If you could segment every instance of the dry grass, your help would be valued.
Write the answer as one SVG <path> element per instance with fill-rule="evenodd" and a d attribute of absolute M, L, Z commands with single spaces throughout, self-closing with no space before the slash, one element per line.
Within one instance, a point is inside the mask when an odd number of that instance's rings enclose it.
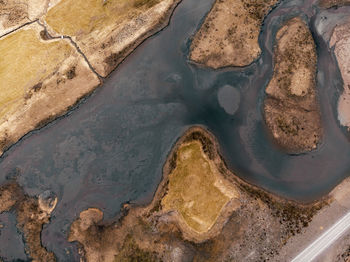
<path fill-rule="evenodd" d="M 175 170 L 169 176 L 169 188 L 167 194 L 162 201 L 162 206 L 164 210 L 176 210 L 184 220 L 189 227 L 199 233 L 207 232 L 213 225 L 217 219 L 223 207 L 235 196 L 235 192 L 230 190 L 226 185 L 220 176 L 214 164 L 210 162 L 202 149 L 200 142 L 196 141 L 191 142 L 183 145 L 179 148 L 177 161 Z"/>
<path fill-rule="evenodd" d="M 26 93 L 32 88 L 36 89 L 37 84 L 41 82 L 55 72 L 60 64 L 72 54 L 72 49 L 69 44 L 62 41 L 45 42 L 40 40 L 40 36 L 35 29 L 22 29 L 0 40 L 0 53 L 2 54 L 0 58 L 0 118 L 15 109 L 25 98 Z"/>
<path fill-rule="evenodd" d="M 49 10 L 48 14 L 46 16 L 46 21 L 56 32 L 60 34 L 80 37 L 95 31 L 97 32 L 104 29 L 104 27 L 123 22 L 125 20 L 129 20 L 140 14 L 146 9 L 151 7 L 161 1 L 159 0 L 80 0 L 64 0 Z"/>

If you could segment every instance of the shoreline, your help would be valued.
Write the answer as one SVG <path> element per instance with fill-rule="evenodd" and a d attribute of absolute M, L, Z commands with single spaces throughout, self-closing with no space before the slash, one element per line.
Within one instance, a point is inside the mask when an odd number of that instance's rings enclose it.
<path fill-rule="evenodd" d="M 228 169 L 220 153 L 220 148 L 216 139 L 210 131 L 200 126 L 191 126 L 183 134 L 174 144 L 163 167 L 163 176 L 150 202 L 141 205 L 125 203 L 122 207 L 120 214 L 114 218 L 104 221 L 102 211 L 96 207 L 91 207 L 81 212 L 79 217 L 70 225 L 69 242 L 79 242 L 80 251 L 88 261 L 92 261 L 92 257 L 96 258 L 112 252 L 116 257 L 130 250 L 152 254 L 167 262 L 170 255 L 165 247 L 169 245 L 181 246 L 181 256 L 188 258 L 198 258 L 204 247 L 209 257 L 228 258 L 234 249 L 248 241 L 252 247 L 259 249 L 259 252 L 273 261 L 281 255 L 286 250 L 292 250 L 295 246 L 299 248 L 298 242 L 294 240 L 301 238 L 306 243 L 311 239 L 309 235 L 319 223 L 320 217 L 328 217 L 331 213 L 333 218 L 339 213 L 337 207 L 347 201 L 346 196 L 350 191 L 346 187 L 350 182 L 350 178 L 346 179 L 325 196 L 318 200 L 307 203 L 302 203 L 284 198 L 244 181 Z M 184 221 L 177 211 L 165 209 L 162 201 L 169 191 L 169 176 L 176 167 L 178 149 L 182 146 L 196 141 L 202 143 L 202 148 L 209 160 L 215 164 L 220 174 L 232 187 L 239 192 L 239 198 L 231 201 L 222 208 L 212 227 L 205 232 L 195 232 Z M 237 253 L 235 259 L 245 256 L 248 248 L 241 254 Z M 259 239 L 260 234 L 265 235 L 269 240 Z M 232 230 L 245 233 L 232 235 Z M 99 240 L 95 238 L 96 230 L 99 230 Z M 194 254 L 188 255 L 186 250 L 194 250 Z M 173 239 L 171 245 L 168 239 Z M 104 248 L 99 248 L 103 242 Z M 129 241 L 133 243 L 131 248 Z M 283 251 L 280 255 L 279 250 Z"/>
<path fill-rule="evenodd" d="M 164 29 L 169 25 L 173 13 L 182 0 L 175 0 L 171 7 L 162 15 L 160 20 L 155 24 L 151 30 L 144 33 L 137 37 L 137 39 L 125 47 L 113 60 L 114 65 L 110 69 L 108 74 L 104 77 L 94 72 L 90 72 L 97 75 L 100 83 L 94 86 L 86 93 L 81 96 L 78 96 L 75 101 L 64 109 L 59 110 L 58 112 L 44 118 L 36 123 L 34 127 L 17 138 L 5 137 L 0 140 L 0 159 L 2 159 L 7 151 L 32 133 L 39 130 L 49 124 L 66 116 L 70 113 L 95 92 L 96 88 L 103 87 L 104 80 L 108 78 L 128 56 L 132 54 L 135 49 L 148 39 Z M 17 27 L 13 30 L 0 37 L 1 39 L 13 34 L 26 27 L 37 23 L 38 19 L 27 23 Z M 74 46 L 75 50 L 78 47 L 77 53 L 83 56 L 91 71 L 91 63 L 86 59 L 85 55 L 78 46 Z M 50 41 L 55 41 L 56 37 L 51 36 Z M 39 24 L 41 26 L 47 31 L 47 27 Z M 76 44 L 73 40 L 71 44 Z M 71 36 L 67 38 L 71 40 Z"/>

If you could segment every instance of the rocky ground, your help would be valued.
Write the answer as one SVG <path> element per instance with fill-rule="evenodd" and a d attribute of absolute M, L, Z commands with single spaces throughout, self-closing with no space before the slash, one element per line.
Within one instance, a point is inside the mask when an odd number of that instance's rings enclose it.
<path fill-rule="evenodd" d="M 288 152 L 293 153 L 299 153 L 312 150 L 316 148 L 322 137 L 322 131 L 320 113 L 316 89 L 316 63 L 317 59 L 315 43 L 307 25 L 299 18 L 293 18 L 287 22 L 278 32 L 276 36 L 276 42 L 274 50 L 274 74 L 266 89 L 266 97 L 264 103 L 264 115 L 267 126 L 278 145 Z"/>
<path fill-rule="evenodd" d="M 258 38 L 261 28 L 262 23 L 267 13 L 280 1 L 276 0 L 260 0 L 256 1 L 250 0 L 217 0 L 200 29 L 195 35 L 191 45 L 190 59 L 196 63 L 217 69 L 218 68 L 230 66 L 244 66 L 248 65 L 258 58 L 261 52 L 258 41 Z"/>
<path fill-rule="evenodd" d="M 309 224 L 315 214 L 324 206 L 328 205 L 332 199 L 327 199 L 307 205 L 301 205 L 281 199 L 246 183 L 227 170 L 217 150 L 217 144 L 211 134 L 201 128 L 192 128 L 181 138 L 170 155 L 164 170 L 164 177 L 151 204 L 145 207 L 132 207 L 126 204 L 123 210 L 124 216 L 118 221 L 102 222 L 103 215 L 100 210 L 93 208 L 82 212 L 77 220 L 72 224 L 69 239 L 80 243 L 83 256 L 89 261 L 256 261 L 271 260 L 278 255 L 282 247 L 287 243 L 290 238 L 299 233 Z M 204 217 L 210 209 L 210 203 L 207 209 L 194 208 L 198 213 L 184 212 L 177 207 L 170 208 L 162 201 L 170 195 L 172 181 L 170 182 L 179 162 L 178 157 L 182 158 L 181 147 L 191 142 L 200 143 L 207 158 L 220 172 L 224 181 L 231 184 L 231 189 L 240 197 L 222 209 L 212 228 L 204 232 L 194 232 L 189 224 L 182 225 L 186 214 L 195 217 Z M 188 199 L 186 203 L 191 203 L 195 196 L 201 195 L 200 188 L 194 189 L 183 180 L 183 187 L 193 191 L 193 199 Z M 210 197 L 206 198 L 203 202 L 210 201 Z"/>
<path fill-rule="evenodd" d="M 331 48 L 334 48 L 334 53 L 336 57 L 341 74 L 343 79 L 344 87 L 343 93 L 341 95 L 338 102 L 338 118 L 342 126 L 346 126 L 350 130 L 350 18 L 347 23 L 336 26 L 334 30 L 331 38 L 329 44 Z"/>
<path fill-rule="evenodd" d="M 90 0 L 86 1 L 56 0 L 32 0 L 28 1 L 0 0 L 0 52 L 4 54 L 0 60 L 0 155 L 11 145 L 18 141 L 22 136 L 31 131 L 42 126 L 65 113 L 73 106 L 90 93 L 103 82 L 103 78 L 109 74 L 130 52 L 145 39 L 167 25 L 172 11 L 180 0 L 137 0 L 127 1 L 123 0 L 113 1 Z"/>
<path fill-rule="evenodd" d="M 0 213 L 5 212 L 15 212 L 17 220 L 17 228 L 24 233 L 23 234 L 26 244 L 26 254 L 35 261 L 56 261 L 53 253 L 47 251 L 41 244 L 41 233 L 43 225 L 49 222 L 50 216 L 55 207 L 58 199 L 49 192 L 45 192 L 37 197 L 30 197 L 24 193 L 21 187 L 14 181 L 6 183 L 0 187 Z M 1 227 L 0 232 L 1 234 Z"/>

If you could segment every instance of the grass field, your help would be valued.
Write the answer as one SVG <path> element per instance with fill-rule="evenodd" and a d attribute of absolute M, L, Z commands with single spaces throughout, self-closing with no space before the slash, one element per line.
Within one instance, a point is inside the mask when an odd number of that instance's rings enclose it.
<path fill-rule="evenodd" d="M 25 95 L 33 88 L 33 89 L 46 78 L 55 72 L 58 67 L 73 51 L 70 45 L 64 41 L 44 42 L 40 40 L 39 32 L 32 28 L 27 30 L 22 29 L 0 40 L 0 80 L 0 119 L 9 112 L 16 108 L 21 101 L 25 99 Z"/>
<path fill-rule="evenodd" d="M 179 148 L 176 166 L 174 170 L 169 176 L 169 186 L 167 194 L 162 201 L 162 206 L 164 210 L 177 210 L 188 226 L 197 232 L 201 233 L 206 232 L 212 227 L 226 203 L 232 198 L 232 192 L 227 194 L 228 188 L 222 182 L 222 178 L 219 177 L 215 166 L 208 161 L 210 161 L 203 152 L 200 142 L 194 141 L 183 145 Z"/>

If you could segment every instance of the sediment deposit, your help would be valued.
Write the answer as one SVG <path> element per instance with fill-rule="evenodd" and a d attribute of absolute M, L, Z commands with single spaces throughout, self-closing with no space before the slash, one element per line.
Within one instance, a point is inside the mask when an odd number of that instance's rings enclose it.
<path fill-rule="evenodd" d="M 141 257 L 147 261 L 259 261 L 263 258 L 272 260 L 289 238 L 301 232 L 310 222 L 312 218 L 323 206 L 328 204 L 331 199 L 324 199 L 308 205 L 302 205 L 281 199 L 246 183 L 238 178 L 227 169 L 218 151 L 218 144 L 210 133 L 199 127 L 194 127 L 187 131 L 174 147 L 164 167 L 164 176 L 151 204 L 145 207 L 135 207 L 125 204 L 122 211 L 123 216 L 119 221 L 109 222 L 102 222 L 103 214 L 99 209 L 91 208 L 82 212 L 77 220 L 72 224 L 69 236 L 69 241 L 79 241 L 81 248 L 81 254 L 89 261 L 138 261 Z M 197 185 L 204 183 L 203 187 Z"/>
<path fill-rule="evenodd" d="M 338 118 L 341 125 L 347 127 L 349 130 L 350 126 L 350 19 L 348 22 L 342 25 L 337 26 L 334 30 L 331 38 L 329 43 L 330 47 L 334 47 L 334 51 L 343 80 L 343 84 L 344 89 L 338 101 Z"/>
<path fill-rule="evenodd" d="M 299 153 L 309 151 L 315 149 L 320 142 L 322 135 L 320 112 L 317 96 L 316 87 L 316 64 L 317 60 L 315 44 L 311 33 L 307 25 L 299 18 L 293 18 L 286 23 L 278 32 L 276 36 L 276 44 L 274 50 L 274 74 L 266 89 L 266 97 L 264 103 L 264 115 L 267 126 L 275 141 L 286 151 L 292 153 Z"/>
<path fill-rule="evenodd" d="M 191 46 L 190 59 L 196 63 L 217 69 L 218 68 L 230 66 L 245 66 L 250 64 L 260 56 L 261 50 L 259 46 L 258 39 L 262 23 L 265 17 L 274 5 L 278 4 L 278 0 L 260 0 L 256 1 L 250 0 L 217 0 L 200 29 L 195 35 Z"/>

